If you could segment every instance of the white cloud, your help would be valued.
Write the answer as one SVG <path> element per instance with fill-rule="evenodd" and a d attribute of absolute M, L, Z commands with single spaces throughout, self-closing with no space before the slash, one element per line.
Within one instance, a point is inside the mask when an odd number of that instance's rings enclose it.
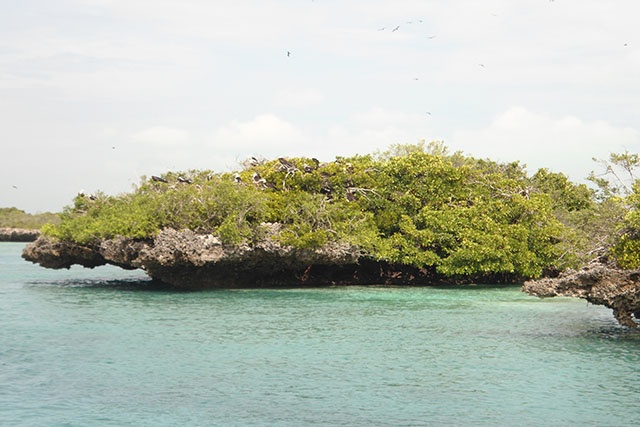
<path fill-rule="evenodd" d="M 92 185 L 116 191 L 143 174 L 194 168 L 231 169 L 248 154 L 268 157 L 302 155 L 325 159 L 387 148 L 390 144 L 442 139 L 453 150 L 504 161 L 519 160 L 533 167 L 544 166 L 571 173 L 578 180 L 594 167 L 591 156 L 606 157 L 610 151 L 640 151 L 638 140 L 640 49 L 636 22 L 640 7 L 636 0 L 605 2 L 598 0 L 482 0 L 395 0 L 305 1 L 283 0 L 70 0 L 59 2 L 33 0 L 14 3 L 0 14 L 0 138 L 8 142 L 6 167 L 0 173 L 5 183 L 24 172 L 20 159 L 27 155 L 37 167 L 1 200 L 20 206 L 43 206 L 42 184 L 53 175 L 75 187 L 78 163 L 87 165 L 82 184 L 88 191 Z M 69 190 L 52 183 L 45 193 L 50 200 L 69 201 Z"/>
<path fill-rule="evenodd" d="M 266 44 L 285 38 L 293 27 L 301 29 L 316 19 L 313 15 L 309 16 L 307 5 L 300 5 L 274 0 L 246 1 L 240 2 L 229 0 L 206 1 L 202 0 L 164 0 L 142 1 L 114 0 L 110 1 L 78 0 L 82 2 L 96 5 L 116 17 L 152 23 L 167 32 L 179 36 L 195 37 L 228 43 L 241 43 Z"/>
<path fill-rule="evenodd" d="M 383 150 L 395 143 L 414 143 L 427 137 L 429 117 L 376 107 L 371 109 L 353 114 L 345 120 L 322 127 L 315 127 L 311 129 L 301 128 L 272 114 L 262 114 L 248 121 L 234 121 L 220 128 L 215 132 L 209 145 L 209 152 L 214 145 L 216 154 L 234 154 L 238 156 L 259 155 L 271 158 L 282 156 L 307 156 L 330 160 L 337 156 L 344 156 L 358 154 L 369 154 L 379 150 Z"/>
<path fill-rule="evenodd" d="M 190 136 L 189 132 L 183 129 L 173 128 L 162 126 L 157 126 L 149 128 L 134 133 L 131 137 L 133 141 L 140 142 L 145 144 L 169 146 L 182 145 L 186 144 L 190 141 Z"/>
<path fill-rule="evenodd" d="M 273 114 L 262 114 L 250 120 L 246 121 L 235 120 L 215 131 L 212 137 L 212 144 L 223 149 L 228 152 L 245 152 L 246 150 L 255 149 L 264 152 L 274 152 L 285 149 L 301 142 L 303 133 L 290 123 L 280 118 Z"/>
<path fill-rule="evenodd" d="M 330 126 L 326 131 L 325 142 L 318 145 L 329 158 L 336 155 L 370 154 L 380 150 L 384 150 L 393 144 L 413 144 L 423 139 L 431 140 L 431 130 L 430 119 L 426 114 L 422 115 L 396 110 L 390 110 L 379 107 L 375 107 L 368 110 L 354 113 L 347 121 Z"/>
<path fill-rule="evenodd" d="M 513 107 L 495 117 L 493 121 L 486 128 L 471 130 L 460 130 L 453 132 L 452 138 L 449 142 L 452 148 L 457 149 L 478 157 L 485 157 L 501 161 L 512 161 L 519 160 L 527 165 L 532 172 L 542 167 L 546 167 L 554 171 L 566 173 L 574 180 L 582 180 L 597 166 L 592 162 L 592 157 L 605 158 L 612 152 L 618 152 L 626 150 L 640 151 L 640 130 L 628 127 L 616 127 L 604 121 L 592 121 L 588 122 L 574 116 L 569 116 L 557 118 L 529 111 L 521 107 Z"/>
<path fill-rule="evenodd" d="M 321 104 L 325 98 L 323 93 L 319 90 L 311 88 L 288 88 L 277 93 L 274 100 L 274 105 L 282 107 L 286 107 L 301 108 Z"/>

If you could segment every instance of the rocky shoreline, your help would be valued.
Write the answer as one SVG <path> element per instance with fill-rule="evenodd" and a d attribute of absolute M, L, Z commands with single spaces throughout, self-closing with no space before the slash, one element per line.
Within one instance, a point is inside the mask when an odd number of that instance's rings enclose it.
<path fill-rule="evenodd" d="M 0 229 L 0 242 L 34 242 L 40 235 L 39 230 L 33 229 L 28 229 L 14 228 L 4 227 Z"/>
<path fill-rule="evenodd" d="M 22 258 L 48 268 L 59 269 L 79 265 L 90 268 L 110 264 L 126 269 L 142 269 L 154 280 L 177 288 L 192 290 L 223 288 L 285 287 L 342 285 L 420 285 L 474 283 L 516 283 L 514 278 L 499 276 L 452 278 L 445 278 L 436 274 L 432 269 L 422 269 L 401 265 L 395 265 L 369 258 L 357 247 L 344 244 L 329 244 L 317 249 L 298 249 L 283 245 L 272 239 L 267 238 L 252 245 L 225 245 L 214 235 L 200 234 L 187 230 L 164 229 L 154 239 L 142 240 L 122 238 L 106 239 L 83 245 L 42 236 L 23 250 Z"/>
<path fill-rule="evenodd" d="M 489 276 L 483 277 L 445 278 L 430 270 L 391 264 L 369 258 L 356 247 L 343 244 L 330 244 L 317 249 L 297 249 L 268 238 L 252 245 L 225 245 L 216 236 L 199 234 L 189 230 L 164 229 L 154 239 L 142 240 L 123 238 L 106 239 L 83 245 L 41 236 L 24 248 L 22 258 L 48 268 L 59 269 L 79 265 L 89 268 L 110 264 L 126 269 L 142 269 L 154 280 L 180 289 L 193 290 L 224 288 L 289 287 L 340 285 L 421 285 L 475 283 L 516 283 L 518 278 Z M 640 270 L 624 270 L 602 263 L 593 263 L 580 270 L 568 270 L 556 276 L 524 282 L 523 292 L 540 297 L 566 296 L 582 298 L 592 303 L 609 307 L 620 324 L 633 328 L 640 328 Z"/>
<path fill-rule="evenodd" d="M 615 317 L 620 324 L 632 328 L 640 328 L 640 270 L 624 270 L 599 262 L 594 262 L 579 270 L 568 270 L 553 278 L 545 278 L 533 281 L 524 282 L 523 291 L 531 295 L 543 297 L 565 296 L 582 298 L 593 304 L 602 305 L 612 309 Z"/>

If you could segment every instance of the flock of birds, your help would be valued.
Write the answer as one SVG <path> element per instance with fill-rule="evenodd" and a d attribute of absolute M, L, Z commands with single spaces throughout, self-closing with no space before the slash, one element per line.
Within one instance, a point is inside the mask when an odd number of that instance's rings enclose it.
<path fill-rule="evenodd" d="M 322 167 L 321 162 L 316 158 L 311 158 L 311 164 L 304 163 L 300 169 L 294 164 L 282 156 L 278 159 L 278 171 L 285 172 L 282 184 L 282 189 L 286 191 L 286 179 L 299 172 L 306 173 L 312 173 L 318 170 Z M 323 170 L 320 174 L 321 178 L 320 193 L 324 194 L 328 199 L 333 199 L 333 185 L 330 180 L 331 175 Z M 266 180 L 258 171 L 254 171 L 251 178 L 250 183 L 262 189 L 267 189 L 278 190 L 278 187 L 273 183 Z M 360 189 L 347 185 L 345 197 L 348 201 L 352 201 L 356 200 L 355 195 L 357 191 L 368 191 L 365 189 Z M 170 180 L 162 176 L 152 175 L 150 178 L 152 182 L 162 184 L 170 184 Z M 252 167 L 263 165 L 266 161 L 259 161 L 256 157 L 252 157 L 247 160 L 245 164 Z M 175 179 L 178 183 L 185 184 L 192 184 L 193 180 L 183 175 L 178 175 Z M 240 174 L 236 172 L 233 176 L 233 181 L 237 184 L 242 185 L 247 184 Z M 350 174 L 354 171 L 352 163 L 345 163 L 344 170 Z M 207 180 L 213 179 L 211 175 L 208 175 Z M 86 196 L 82 191 L 79 196 Z"/>

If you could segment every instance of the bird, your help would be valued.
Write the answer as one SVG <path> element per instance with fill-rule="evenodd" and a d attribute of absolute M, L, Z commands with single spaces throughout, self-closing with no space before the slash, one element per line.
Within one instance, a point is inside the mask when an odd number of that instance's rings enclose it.
<path fill-rule="evenodd" d="M 250 165 L 253 166 L 258 166 L 260 164 L 257 158 L 255 157 L 251 157 L 250 160 Z"/>
<path fill-rule="evenodd" d="M 432 115 L 431 112 L 427 111 L 426 114 L 430 116 Z"/>
<path fill-rule="evenodd" d="M 178 176 L 177 180 L 180 182 L 188 184 L 191 184 L 192 182 L 191 180 L 182 176 Z"/>
<path fill-rule="evenodd" d="M 291 52 L 289 51 L 287 51 L 287 57 L 290 57 L 291 56 Z"/>
<path fill-rule="evenodd" d="M 13 189 L 17 189 L 19 188 L 15 185 L 13 185 L 12 187 Z"/>
<path fill-rule="evenodd" d="M 398 30 L 400 26 L 399 25 L 395 27 L 392 31 L 393 32 L 397 31 Z"/>
<path fill-rule="evenodd" d="M 234 180 L 237 184 L 238 183 L 242 182 L 242 180 L 239 174 L 237 173 L 235 173 Z"/>
<path fill-rule="evenodd" d="M 266 181 L 266 179 L 262 178 L 257 181 L 256 182 L 256 183 L 261 185 L 262 188 L 276 189 L 276 187 L 275 185 L 271 183 Z"/>
<path fill-rule="evenodd" d="M 281 164 L 281 168 L 289 173 L 294 172 L 297 170 L 296 166 L 282 157 L 278 158 L 278 160 Z"/>
<path fill-rule="evenodd" d="M 310 173 L 315 169 L 311 167 L 311 166 L 306 163 L 304 163 L 303 168 L 304 172 L 309 173 Z"/>
<path fill-rule="evenodd" d="M 356 200 L 356 198 L 354 194 L 354 190 L 352 189 L 347 189 L 345 196 L 347 201 L 352 202 Z"/>
<path fill-rule="evenodd" d="M 152 175 L 151 177 L 152 181 L 159 182 L 167 183 L 168 182 L 167 180 L 163 178 L 158 176 Z"/>
<path fill-rule="evenodd" d="M 377 30 L 378 31 L 384 31 L 386 27 L 382 27 Z"/>
<path fill-rule="evenodd" d="M 261 177 L 259 173 L 255 172 L 253 175 L 253 181 L 255 182 L 259 182 L 261 179 Z"/>
<path fill-rule="evenodd" d="M 315 157 L 311 159 L 314 163 L 317 169 L 319 167 L 320 163 L 320 161 L 316 158 Z"/>

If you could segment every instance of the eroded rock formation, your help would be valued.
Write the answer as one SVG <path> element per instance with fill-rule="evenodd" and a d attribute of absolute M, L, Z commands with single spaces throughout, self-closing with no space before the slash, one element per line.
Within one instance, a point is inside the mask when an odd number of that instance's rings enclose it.
<path fill-rule="evenodd" d="M 268 238 L 253 245 L 225 245 L 216 236 L 198 234 L 189 230 L 180 231 L 165 229 L 152 240 L 142 241 L 124 238 L 108 239 L 85 245 L 53 239 L 45 236 L 26 246 L 23 252 L 23 258 L 48 268 L 67 268 L 75 264 L 91 268 L 102 265 L 111 264 L 127 269 L 142 269 L 151 277 L 161 282 L 185 289 L 194 289 L 349 284 L 427 284 L 432 282 L 432 272 L 413 268 L 394 266 L 366 258 L 357 247 L 343 244 L 330 244 L 318 249 L 297 249 Z"/>
<path fill-rule="evenodd" d="M 9 228 L 5 227 L 0 229 L 0 241 L 11 242 L 32 242 L 36 240 L 40 234 L 39 230 L 29 229 L 13 228 Z"/>
<path fill-rule="evenodd" d="M 640 270 L 622 270 L 610 265 L 599 263 L 593 263 L 580 270 L 568 270 L 562 273 L 557 277 L 524 282 L 523 291 L 535 296 L 542 297 L 565 296 L 576 297 L 585 299 L 591 303 L 605 306 L 612 309 L 615 317 L 621 325 L 636 328 L 640 326 L 637 322 L 640 318 Z"/>

